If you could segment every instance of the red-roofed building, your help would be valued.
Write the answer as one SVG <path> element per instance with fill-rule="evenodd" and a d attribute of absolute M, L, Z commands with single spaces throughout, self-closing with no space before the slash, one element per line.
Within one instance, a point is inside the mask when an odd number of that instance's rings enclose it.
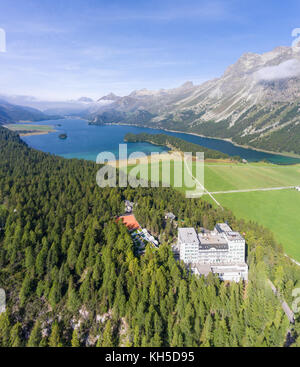
<path fill-rule="evenodd" d="M 130 215 L 125 215 L 118 218 L 117 220 L 118 222 L 121 218 L 123 222 L 123 224 L 129 229 L 127 230 L 132 231 L 141 228 L 134 215 L 132 214 Z"/>

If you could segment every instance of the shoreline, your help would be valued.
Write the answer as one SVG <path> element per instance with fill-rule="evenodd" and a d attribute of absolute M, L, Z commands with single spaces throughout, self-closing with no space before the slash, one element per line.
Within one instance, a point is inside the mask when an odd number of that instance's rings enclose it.
<path fill-rule="evenodd" d="M 134 124 L 118 123 L 107 123 L 103 125 L 131 126 L 147 128 L 176 133 L 192 135 L 199 137 L 210 139 L 218 140 L 228 142 L 237 147 L 238 147 L 251 150 L 270 154 L 283 156 L 284 157 L 300 159 L 300 155 L 289 153 L 285 153 L 266 150 L 259 148 L 255 148 L 248 145 L 241 145 L 237 143 L 236 143 L 229 138 L 221 138 L 217 137 L 205 136 L 206 135 L 191 132 L 187 132 L 175 130 L 167 129 L 166 128 L 152 127 L 141 125 Z"/>
<path fill-rule="evenodd" d="M 163 129 L 161 130 L 166 131 L 180 133 L 192 135 L 205 138 L 219 140 L 223 141 L 228 142 L 237 147 L 256 151 L 271 154 L 278 155 L 290 158 L 299 158 L 300 160 L 300 155 L 294 154 L 284 153 L 280 152 L 270 151 L 259 148 L 252 147 L 248 145 L 243 145 L 236 143 L 229 138 L 220 138 L 207 136 L 195 133 L 190 133 L 173 130 Z"/>
<path fill-rule="evenodd" d="M 40 131 L 25 133 L 19 133 L 20 136 L 27 136 L 40 135 L 44 135 L 55 132 L 57 131 L 55 130 L 51 131 Z M 17 130 L 16 132 L 18 133 Z"/>
<path fill-rule="evenodd" d="M 54 129 L 54 126 L 50 125 L 43 126 L 43 128 L 38 125 L 32 123 L 34 122 L 24 122 L 20 123 L 15 123 L 3 124 L 2 126 L 10 131 L 17 133 L 20 137 L 38 135 L 43 135 L 55 132 L 57 132 L 58 131 Z"/>
<path fill-rule="evenodd" d="M 156 163 L 160 161 L 162 162 L 166 160 L 183 161 L 184 153 L 180 151 L 168 150 L 170 151 L 159 153 L 155 152 L 150 154 L 146 154 L 146 156 L 136 157 L 138 158 L 117 159 L 114 161 L 109 161 L 105 164 L 115 167 L 119 168 L 124 166 L 130 166 L 139 164 L 143 164 Z M 233 161 L 229 159 L 220 159 L 208 158 L 203 161 L 203 163 L 225 163 L 233 165 L 236 164 L 242 164 L 237 161 Z M 192 158 L 192 161 L 196 161 L 198 159 Z"/>
<path fill-rule="evenodd" d="M 161 153 L 157 153 L 140 157 L 128 159 L 124 159 L 112 161 L 108 161 L 107 164 L 117 168 L 120 168 L 124 166 L 131 166 L 139 164 L 143 164 L 156 163 L 160 161 L 171 160 L 169 159 L 174 159 L 174 161 L 181 161 L 182 159 L 181 152 L 175 152 L 169 151 L 171 152 Z"/>

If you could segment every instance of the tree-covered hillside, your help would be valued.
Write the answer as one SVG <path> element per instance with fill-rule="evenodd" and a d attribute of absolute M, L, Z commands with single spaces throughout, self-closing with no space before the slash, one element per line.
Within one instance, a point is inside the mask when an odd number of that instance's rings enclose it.
<path fill-rule="evenodd" d="M 291 290 L 299 284 L 300 269 L 284 256 L 281 247 L 277 245 L 269 232 L 253 223 L 238 222 L 230 212 L 215 210 L 205 201 L 187 198 L 171 189 L 148 188 L 99 188 L 96 183 L 96 173 L 99 168 L 95 163 L 74 159 L 68 160 L 28 148 L 15 133 L 0 127 L 0 287 L 6 291 L 8 310 L 0 315 L 0 346 L 265 346 L 283 346 L 290 327 L 278 301 L 267 284 L 266 279 L 270 278 L 288 302 L 292 301 Z M 222 283 L 211 273 L 206 279 L 191 275 L 173 256 L 170 245 L 177 235 L 176 226 L 163 220 L 165 211 L 171 211 L 177 216 L 179 225 L 213 228 L 216 222 L 228 220 L 233 228 L 245 234 L 248 247 L 249 284 Z M 158 236 L 162 244 L 158 250 L 148 247 L 144 256 L 136 258 L 132 240 L 125 227 L 114 218 L 123 212 L 125 198 L 137 203 L 135 214 L 140 223 Z M 298 322 L 292 330 L 295 345 L 300 345 Z"/>
<path fill-rule="evenodd" d="M 124 140 L 127 142 L 147 142 L 158 145 L 165 146 L 177 151 L 186 152 L 190 152 L 194 154 L 199 152 L 203 152 L 206 160 L 208 158 L 213 159 L 228 159 L 229 155 L 216 150 L 210 149 L 184 140 L 176 137 L 164 134 L 151 134 L 145 133 L 135 134 L 129 133 L 125 135 Z M 236 159 L 240 159 L 237 156 Z"/>

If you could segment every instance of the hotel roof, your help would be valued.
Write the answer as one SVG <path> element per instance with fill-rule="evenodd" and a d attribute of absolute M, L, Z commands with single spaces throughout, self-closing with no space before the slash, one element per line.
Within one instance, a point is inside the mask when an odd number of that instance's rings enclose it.
<path fill-rule="evenodd" d="M 178 231 L 179 238 L 181 242 L 186 243 L 199 243 L 198 237 L 196 232 L 194 228 L 179 228 Z"/>
<path fill-rule="evenodd" d="M 224 273 L 224 274 L 233 272 L 242 271 L 247 271 L 249 266 L 245 263 L 227 264 L 223 263 L 215 264 L 202 264 L 196 263 L 192 265 L 192 268 L 196 268 L 200 274 L 207 276 L 209 272 L 218 273 Z"/>
<path fill-rule="evenodd" d="M 212 248 L 221 249 L 228 249 L 228 244 L 226 239 L 223 234 L 213 232 L 209 233 L 199 234 L 198 236 L 200 243 L 199 249 L 203 250 L 208 250 Z"/>
<path fill-rule="evenodd" d="M 232 232 L 226 232 L 225 234 L 226 238 L 230 241 L 243 241 L 244 239 L 240 233 L 239 232 L 235 232 L 231 231 Z"/>
<path fill-rule="evenodd" d="M 230 226 L 226 223 L 218 223 L 216 226 L 217 231 L 220 232 L 232 232 L 232 230 Z"/>

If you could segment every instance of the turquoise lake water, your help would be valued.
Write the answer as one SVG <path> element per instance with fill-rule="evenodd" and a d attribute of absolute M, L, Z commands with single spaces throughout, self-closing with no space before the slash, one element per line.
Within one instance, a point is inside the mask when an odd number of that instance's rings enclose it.
<path fill-rule="evenodd" d="M 216 139 L 207 138 L 181 133 L 166 132 L 161 130 L 131 126 L 127 126 L 107 125 L 103 126 L 89 125 L 86 120 L 76 119 L 64 119 L 60 120 L 52 120 L 34 123 L 40 125 L 54 125 L 56 132 L 43 135 L 24 136 L 22 138 L 29 146 L 42 151 L 51 153 L 68 158 L 78 158 L 95 161 L 98 154 L 104 151 L 113 152 L 118 160 L 119 144 L 124 143 L 124 137 L 126 133 L 141 133 L 143 132 L 152 134 L 163 133 L 178 137 L 190 142 L 226 153 L 231 156 L 239 156 L 250 161 L 268 160 L 270 162 L 280 164 L 287 164 L 300 163 L 300 159 L 262 152 L 244 148 L 238 147 L 228 142 Z M 133 152 L 142 152 L 146 154 L 153 152 L 160 152 L 167 151 L 167 148 L 153 145 L 148 143 L 127 143 L 128 155 Z M 62 133 L 67 133 L 67 139 L 63 140 L 58 137 Z"/>

